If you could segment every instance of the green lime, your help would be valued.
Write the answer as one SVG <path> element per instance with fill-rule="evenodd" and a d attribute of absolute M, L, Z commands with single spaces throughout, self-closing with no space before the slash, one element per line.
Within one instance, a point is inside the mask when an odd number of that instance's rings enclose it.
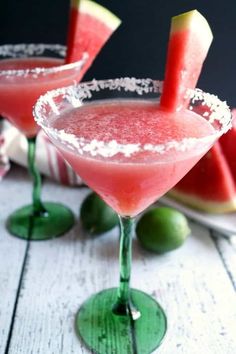
<path fill-rule="evenodd" d="M 81 207 L 80 214 L 81 221 L 84 228 L 92 234 L 100 234 L 105 232 L 111 229 L 117 225 L 119 221 L 117 215 L 99 196 L 95 193 L 90 193 L 83 202 Z"/>
<path fill-rule="evenodd" d="M 183 214 L 176 210 L 168 207 L 161 207 L 157 208 L 153 208 L 148 211 L 142 215 L 138 222 L 136 227 L 136 231 L 137 237 L 144 248 L 154 252 L 161 253 L 167 252 L 175 249 L 181 246 L 184 242 L 190 232 L 187 219 Z"/>

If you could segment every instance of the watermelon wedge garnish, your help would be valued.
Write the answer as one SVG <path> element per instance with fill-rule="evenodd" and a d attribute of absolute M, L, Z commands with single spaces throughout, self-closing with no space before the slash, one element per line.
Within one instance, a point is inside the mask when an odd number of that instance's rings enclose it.
<path fill-rule="evenodd" d="M 236 136 L 236 110 L 233 110 L 233 128 L 225 134 L 216 142 L 212 148 L 174 188 L 169 193 L 170 196 L 179 201 L 194 208 L 208 212 L 215 213 L 224 213 L 236 210 Z"/>
<path fill-rule="evenodd" d="M 71 3 L 67 45 L 67 51 L 66 62 L 69 63 L 74 62 L 81 59 L 85 51 L 89 57 L 84 66 L 81 74 L 81 78 L 91 65 L 101 49 L 120 24 L 121 20 L 108 10 L 102 6 L 90 0 L 72 0 Z"/>
<path fill-rule="evenodd" d="M 168 47 L 166 64 L 163 88 L 160 104 L 163 108 L 172 111 L 180 110 L 184 106 L 186 106 L 186 93 L 188 89 L 195 89 L 202 67 L 204 61 L 206 57 L 213 38 L 211 30 L 205 18 L 196 10 L 193 10 L 177 16 L 173 17 L 171 21 L 171 26 Z"/>

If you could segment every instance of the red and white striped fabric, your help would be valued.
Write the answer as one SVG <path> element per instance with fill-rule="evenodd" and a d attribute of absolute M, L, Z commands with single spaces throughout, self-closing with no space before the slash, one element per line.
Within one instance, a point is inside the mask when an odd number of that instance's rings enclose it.
<path fill-rule="evenodd" d="M 65 161 L 60 153 L 50 141 L 43 131 L 41 130 L 38 135 L 37 139 L 36 154 L 36 162 L 39 169 L 42 174 L 47 176 L 62 184 L 69 185 L 79 185 L 83 184 L 82 180 L 77 176 L 69 165 Z M 14 127 L 7 122 L 4 122 L 4 128 L 2 134 L 3 143 L 2 147 L 2 151 L 4 151 L 4 159 L 8 158 L 12 161 L 18 164 L 27 167 L 27 152 L 28 150 L 27 141 L 23 134 L 22 134 Z M 0 165 L 1 163 L 1 153 L 0 155 Z"/>
<path fill-rule="evenodd" d="M 63 184 L 68 185 L 76 185 L 82 183 L 81 179 L 77 176 L 71 168 L 63 158 L 61 154 L 54 146 L 50 141 L 46 134 L 41 130 L 38 136 L 37 141 L 37 158 L 42 160 L 40 164 L 42 172 L 57 181 Z"/>
<path fill-rule="evenodd" d="M 10 167 L 9 160 L 5 150 L 5 138 L 3 134 L 3 121 L 1 118 L 0 123 L 0 180 L 2 179 L 9 169 Z"/>

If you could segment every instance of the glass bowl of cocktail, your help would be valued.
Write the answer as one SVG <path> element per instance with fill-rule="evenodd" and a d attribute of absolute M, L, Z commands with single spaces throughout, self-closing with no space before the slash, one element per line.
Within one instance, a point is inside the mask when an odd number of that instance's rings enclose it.
<path fill-rule="evenodd" d="M 26 136 L 28 143 L 28 164 L 29 170 L 33 178 L 33 203 L 19 209 L 9 216 L 7 223 L 7 227 L 11 234 L 15 235 L 21 238 L 35 240 L 43 240 L 62 235 L 72 227 L 74 223 L 73 213 L 66 207 L 60 204 L 48 202 L 43 204 L 40 197 L 41 191 L 41 178 L 35 163 L 35 147 L 36 137 L 39 127 L 34 121 L 32 113 L 32 108 L 37 98 L 48 90 L 69 85 L 81 78 L 81 70 L 86 60 L 86 53 L 82 59 L 74 63 L 63 65 L 65 56 L 66 48 L 60 45 L 42 44 L 18 44 L 14 45 L 4 45 L 0 46 L 0 114 L 7 119 Z"/>
<path fill-rule="evenodd" d="M 130 289 L 131 253 L 131 241 L 135 217 L 149 206 L 179 181 L 223 133 L 229 129 L 231 122 L 231 115 L 226 103 L 222 102 L 215 96 L 207 94 L 199 90 L 189 90 L 185 97 L 186 108 L 174 112 L 166 111 L 158 104 L 163 83 L 149 79 L 124 78 L 89 82 L 48 92 L 38 100 L 34 110 L 35 119 L 72 167 L 97 194 L 119 214 L 121 232 L 120 239 L 120 280 L 119 287 L 102 291 L 89 299 L 81 306 L 76 319 L 76 329 L 88 347 L 98 353 L 151 353 L 161 342 L 165 334 L 167 325 L 165 314 L 161 307 L 153 298 L 139 290 Z"/>

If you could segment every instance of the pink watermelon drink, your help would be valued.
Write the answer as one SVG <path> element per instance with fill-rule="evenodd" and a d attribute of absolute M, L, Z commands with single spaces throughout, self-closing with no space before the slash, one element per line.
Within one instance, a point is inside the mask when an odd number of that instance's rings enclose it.
<path fill-rule="evenodd" d="M 45 131 L 77 173 L 115 210 L 119 213 L 121 230 L 120 245 L 120 284 L 118 289 L 108 289 L 91 297 L 83 304 L 76 317 L 76 330 L 87 345 L 98 353 L 115 352 L 117 348 L 106 341 L 102 348 L 99 334 L 94 342 L 94 323 L 99 323 L 96 327 L 97 332 L 113 338 L 112 343 L 116 343 L 117 334 L 121 328 L 120 319 L 124 320 L 127 315 L 134 323 L 132 330 L 138 341 L 138 351 L 142 354 L 144 348 L 151 353 L 160 343 L 165 334 L 167 326 L 165 313 L 157 302 L 138 290 L 130 289 L 131 252 L 132 234 L 134 223 L 134 216 L 141 212 L 174 185 L 199 159 L 212 145 L 219 136 L 230 126 L 231 116 L 227 106 L 211 95 L 206 95 L 199 91 L 191 92 L 189 109 L 171 112 L 161 108 L 158 103 L 161 95 L 161 82 L 145 79 L 126 78 L 102 81 L 94 81 L 50 92 L 40 98 L 35 106 L 34 115 L 37 122 Z M 203 101 L 207 106 L 199 115 L 194 112 L 197 103 L 197 113 Z M 148 334 L 149 341 L 142 342 L 141 337 L 138 331 Z M 114 329 L 108 333 L 102 324 Z M 131 332 L 128 324 L 127 333 Z M 206 110 L 210 114 L 205 117 Z M 154 329 L 150 336 L 150 328 Z M 139 325 L 137 330 L 136 319 Z M 149 320 L 148 326 L 145 319 Z"/>
<path fill-rule="evenodd" d="M 200 145 L 195 151 L 182 152 L 170 151 L 162 155 L 157 155 L 148 149 L 148 145 L 164 145 L 174 141 L 180 141 L 190 136 L 194 138 L 202 138 L 213 133 L 213 129 L 209 123 L 200 116 L 187 110 L 180 113 L 168 113 L 155 104 L 143 101 L 132 101 L 122 100 L 120 101 L 108 101 L 96 104 L 88 105 L 64 113 L 54 124 L 54 128 L 77 137 L 82 137 L 87 141 L 91 141 L 90 146 L 91 150 L 96 141 L 101 143 L 100 151 L 98 143 L 97 153 L 93 155 L 93 150 L 86 156 L 81 155 L 77 152 L 71 152 L 59 145 L 61 152 L 73 168 L 85 181 L 93 189 L 115 210 L 121 215 L 135 216 L 142 211 L 168 190 L 198 161 L 204 152 Z M 117 156 L 102 156 L 103 152 L 102 143 L 112 144 L 114 142 L 114 153 L 117 148 Z M 146 146 L 148 150 L 129 155 L 128 144 Z M 118 145 L 127 147 L 127 156 L 119 152 Z"/>
<path fill-rule="evenodd" d="M 80 63 L 71 67 L 62 66 L 63 62 L 62 59 L 58 59 L 34 57 L 35 58 L 28 58 L 6 59 L 0 61 L 0 114 L 8 120 L 28 137 L 35 136 L 39 128 L 35 122 L 32 115 L 32 108 L 38 97 L 47 91 L 55 88 L 69 85 L 80 78 Z"/>
<path fill-rule="evenodd" d="M 84 180 L 93 189 L 115 210 L 119 213 L 121 230 L 120 245 L 120 285 L 118 289 L 108 289 L 94 295 L 83 304 L 76 318 L 76 329 L 87 345 L 98 353 L 118 352 L 115 347 L 117 335 L 123 327 L 125 316 L 131 317 L 134 324 L 132 329 L 138 341 L 138 352 L 152 352 L 160 343 L 166 331 L 166 317 L 160 305 L 143 292 L 129 288 L 131 262 L 131 245 L 134 216 L 141 212 L 174 185 L 189 170 L 212 145 L 215 141 L 230 125 L 231 117 L 228 107 L 216 98 L 198 91 L 191 93 L 190 105 L 188 109 L 171 112 L 164 109 L 158 104 L 161 92 L 161 82 L 130 78 L 101 81 L 95 81 L 49 92 L 38 100 L 34 112 L 35 118 L 74 169 Z M 100 340 L 102 333 L 113 339 L 112 343 L 106 341 L 102 348 Z M 94 332 L 99 333 L 97 337 L 94 343 Z M 127 337 L 131 329 L 127 324 Z M 150 337 L 150 328 L 154 329 Z M 140 332 L 149 334 L 140 336 Z M 203 102 L 208 106 L 205 110 Z M 109 326 L 109 332 L 104 328 Z M 148 341 L 141 341 L 147 337 Z M 201 104 L 203 109 L 198 109 Z"/>
<path fill-rule="evenodd" d="M 35 146 L 37 132 L 39 128 L 33 119 L 32 110 L 33 106 L 40 95 L 51 89 L 75 83 L 81 78 L 81 69 L 86 59 L 86 54 L 80 61 L 62 66 L 65 55 L 65 47 L 59 45 L 41 44 L 17 44 L 15 45 L 6 45 L 0 46 L 0 56 L 2 59 L 0 62 L 0 114 L 6 118 L 22 132 L 25 134 L 28 142 L 28 167 L 33 180 L 32 204 L 24 206 L 13 212 L 8 218 L 7 223 L 7 227 L 10 233 L 21 238 L 33 240 L 44 240 L 61 235 L 71 228 L 74 223 L 73 213 L 66 207 L 60 204 L 48 202 L 42 204 L 41 197 L 41 179 L 35 163 Z"/>

